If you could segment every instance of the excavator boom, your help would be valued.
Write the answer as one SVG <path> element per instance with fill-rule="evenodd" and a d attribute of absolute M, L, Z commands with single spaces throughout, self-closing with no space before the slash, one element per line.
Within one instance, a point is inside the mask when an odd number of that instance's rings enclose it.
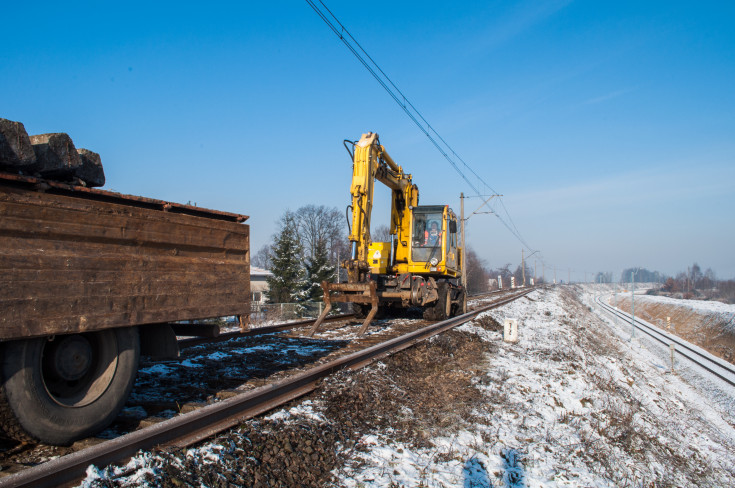
<path fill-rule="evenodd" d="M 352 214 L 349 235 L 351 250 L 349 258 L 340 264 L 347 270 L 348 283 L 322 283 L 326 308 L 310 331 L 312 335 L 330 311 L 332 302 L 352 302 L 358 316 L 371 307 L 360 331 L 362 335 L 380 307 L 390 309 L 417 306 L 424 308 L 425 318 L 445 318 L 466 307 L 466 297 L 463 288 L 456 283 L 461 276 L 460 259 L 462 248 L 458 246 L 457 217 L 446 205 L 419 207 L 419 189 L 412 181 L 412 175 L 405 172 L 391 157 L 379 141 L 378 133 L 368 132 L 354 143 L 352 180 L 350 189 Z M 372 242 L 370 234 L 375 180 L 391 189 L 390 242 Z"/>

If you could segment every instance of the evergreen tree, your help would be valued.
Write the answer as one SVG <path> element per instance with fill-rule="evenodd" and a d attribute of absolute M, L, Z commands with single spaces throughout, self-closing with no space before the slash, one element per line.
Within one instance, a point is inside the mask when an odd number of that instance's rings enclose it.
<path fill-rule="evenodd" d="M 311 301 L 321 301 L 323 297 L 323 290 L 321 286 L 322 281 L 333 281 L 335 276 L 335 266 L 329 264 L 327 245 L 325 240 L 319 240 L 314 250 L 314 256 L 308 259 L 305 266 L 306 270 L 306 276 L 304 292 L 304 299 Z"/>
<path fill-rule="evenodd" d="M 293 212 L 287 211 L 281 219 L 281 229 L 275 237 L 275 242 L 272 249 L 271 262 L 271 271 L 273 275 L 267 278 L 269 288 L 268 297 L 270 303 L 290 303 L 303 300 L 303 290 L 305 286 L 304 271 L 301 257 L 303 249 L 298 236 L 296 220 Z"/>

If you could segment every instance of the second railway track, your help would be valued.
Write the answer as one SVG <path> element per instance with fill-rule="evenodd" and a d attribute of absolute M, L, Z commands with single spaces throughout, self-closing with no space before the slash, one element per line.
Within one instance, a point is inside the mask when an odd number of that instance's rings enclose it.
<path fill-rule="evenodd" d="M 395 320 L 393 325 L 360 339 L 353 338 L 337 351 L 316 360 L 309 368 L 302 365 L 278 373 L 265 380 L 251 382 L 242 389 L 228 389 L 224 395 L 216 394 L 219 401 L 197 408 L 192 411 L 74 452 L 0 479 L 0 486 L 17 487 L 29 486 L 40 487 L 72 482 L 81 478 L 89 465 L 103 466 L 122 461 L 141 449 L 150 449 L 158 445 L 184 446 L 200 441 L 225 430 L 245 419 L 250 418 L 303 395 L 315 389 L 320 380 L 333 373 L 345 368 L 356 369 L 470 320 L 483 311 L 501 306 L 529 293 L 531 289 L 506 291 L 472 298 L 490 300 L 464 315 L 441 322 L 429 323 L 419 320 Z M 299 332 L 305 331 L 312 321 L 303 321 L 251 330 L 246 336 L 254 336 L 291 330 L 287 337 L 299 339 Z M 310 340 L 327 342 L 324 337 L 334 338 L 336 333 L 344 334 L 347 317 L 334 318 L 329 329 L 322 332 L 323 337 Z M 182 341 L 182 346 L 192 348 L 216 342 L 230 341 L 245 334 L 233 333 L 206 340 Z"/>
<path fill-rule="evenodd" d="M 668 347 L 674 346 L 676 354 L 680 357 L 703 369 L 709 374 L 721 380 L 730 386 L 735 386 L 735 366 L 716 356 L 674 335 L 668 333 L 637 318 L 633 319 L 630 315 L 604 302 L 601 296 L 596 296 L 595 301 L 603 310 L 629 324 L 637 330 L 645 334 L 658 343 Z"/>

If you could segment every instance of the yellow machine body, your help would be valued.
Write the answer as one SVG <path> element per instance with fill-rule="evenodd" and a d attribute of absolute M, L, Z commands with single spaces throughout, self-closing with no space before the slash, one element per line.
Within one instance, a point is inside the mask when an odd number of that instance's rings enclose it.
<path fill-rule="evenodd" d="M 353 159 L 353 174 L 350 192 L 352 215 L 349 239 L 352 247 L 352 257 L 343 264 L 348 269 L 349 283 L 365 282 L 364 273 L 383 275 L 409 273 L 440 278 L 457 278 L 461 276 L 460 261 L 461 248 L 458 237 L 458 218 L 448 206 L 418 206 L 419 196 L 418 187 L 412 183 L 412 176 L 395 163 L 378 140 L 378 134 L 366 133 L 355 145 Z M 374 189 L 376 179 L 391 189 L 391 208 L 390 233 L 393 242 L 372 242 L 370 234 Z M 436 224 L 436 236 L 427 234 L 432 232 L 431 224 Z M 431 238 L 435 239 L 432 244 L 427 241 Z"/>
<path fill-rule="evenodd" d="M 377 133 L 366 133 L 352 146 L 353 172 L 350 190 L 352 215 L 349 236 L 351 247 L 349 258 L 340 264 L 347 270 L 348 283 L 323 283 L 326 308 L 311 330 L 313 335 L 331 308 L 331 302 L 352 302 L 358 316 L 362 306 L 371 306 L 360 333 L 364 332 L 380 307 L 386 310 L 398 308 L 424 307 L 424 317 L 430 319 L 443 319 L 466 310 L 466 293 L 459 283 L 462 274 L 461 259 L 462 248 L 459 244 L 458 219 L 454 212 L 446 205 L 419 206 L 419 190 L 408 173 L 394 161 L 380 143 Z M 372 242 L 370 233 L 375 180 L 391 189 L 390 242 Z"/>

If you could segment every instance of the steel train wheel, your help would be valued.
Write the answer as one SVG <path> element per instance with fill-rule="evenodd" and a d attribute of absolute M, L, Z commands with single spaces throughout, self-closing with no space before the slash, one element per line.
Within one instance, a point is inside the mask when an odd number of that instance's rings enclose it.
<path fill-rule="evenodd" d="M 467 296 L 466 291 L 464 288 L 461 292 L 459 314 L 460 315 L 467 313 Z"/>
<path fill-rule="evenodd" d="M 445 320 L 452 317 L 452 310 L 451 289 L 448 284 L 444 284 L 446 285 L 444 293 L 444 311 L 443 315 L 442 320 Z M 440 289 L 441 291 L 441 286 Z M 440 299 L 441 301 L 441 296 Z"/>
<path fill-rule="evenodd" d="M 451 298 L 451 290 L 450 285 L 446 282 L 442 281 L 437 284 L 438 299 L 433 306 L 425 309 L 424 314 L 424 318 L 428 320 L 444 320 L 451 317 L 451 311 L 452 307 Z"/>
<path fill-rule="evenodd" d="M 124 404 L 133 385 L 137 370 L 140 347 L 137 328 L 129 327 L 102 331 L 14 341 L 2 344 L 2 361 L 0 368 L 2 383 L 0 390 L 0 419 L 6 436 L 19 440 L 39 440 L 46 443 L 64 445 L 93 434 L 107 426 L 116 416 Z"/>

